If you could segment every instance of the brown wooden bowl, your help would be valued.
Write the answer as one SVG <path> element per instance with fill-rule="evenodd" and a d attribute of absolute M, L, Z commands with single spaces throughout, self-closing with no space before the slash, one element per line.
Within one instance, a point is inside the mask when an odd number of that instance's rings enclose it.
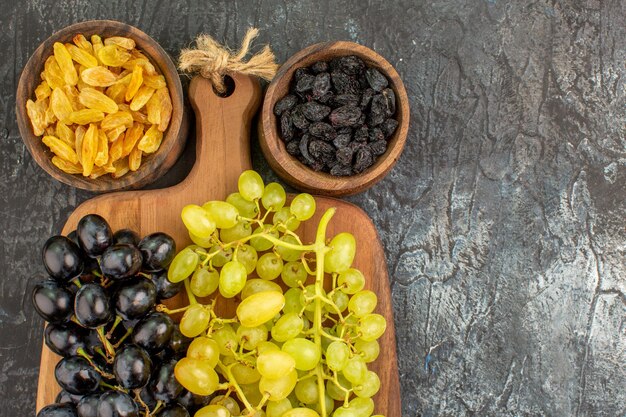
<path fill-rule="evenodd" d="M 259 124 L 259 138 L 262 151 L 272 169 L 286 182 L 300 190 L 331 196 L 351 195 L 365 190 L 381 180 L 396 163 L 405 145 L 409 124 L 409 102 L 403 83 L 396 71 L 388 61 L 369 48 L 352 42 L 338 41 L 311 45 L 295 54 L 283 64 L 270 84 L 266 92 Z M 375 164 L 360 174 L 342 177 L 333 176 L 329 174 L 312 170 L 286 151 L 285 143 L 280 137 L 277 117 L 272 113 L 276 102 L 288 94 L 293 75 L 296 69 L 309 66 L 315 62 L 348 55 L 355 55 L 361 58 L 368 66 L 377 68 L 387 77 L 396 96 L 396 117 L 399 124 L 394 134 L 388 141 L 387 151 L 376 160 Z"/>
<path fill-rule="evenodd" d="M 95 192 L 105 192 L 117 190 L 140 188 L 156 180 L 171 168 L 183 151 L 187 136 L 189 124 L 187 112 L 185 108 L 183 91 L 176 67 L 168 55 L 155 40 L 137 28 L 121 22 L 108 20 L 91 20 L 71 25 L 53 34 L 36 49 L 24 68 L 20 77 L 16 97 L 16 112 L 18 125 L 22 138 L 34 160 L 47 172 L 56 179 L 71 186 Z M 53 154 L 43 143 L 40 137 L 34 135 L 31 124 L 26 112 L 26 103 L 29 98 L 34 98 L 34 90 L 41 81 L 40 77 L 45 61 L 53 52 L 53 43 L 58 42 L 71 42 L 73 36 L 81 32 L 88 38 L 95 33 L 105 38 L 112 36 L 125 36 L 134 39 L 138 49 L 142 50 L 166 80 L 172 102 L 173 109 L 169 127 L 165 132 L 162 143 L 156 152 L 143 158 L 141 165 L 137 171 L 128 173 L 116 180 L 109 175 L 104 175 L 96 179 L 65 173 L 50 162 Z"/>

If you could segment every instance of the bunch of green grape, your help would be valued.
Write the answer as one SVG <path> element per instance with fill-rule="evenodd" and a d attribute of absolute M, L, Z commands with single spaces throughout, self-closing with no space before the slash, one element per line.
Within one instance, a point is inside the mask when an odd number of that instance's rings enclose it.
<path fill-rule="evenodd" d="M 172 312 L 185 311 L 180 323 L 180 333 L 193 339 L 185 356 L 175 366 L 175 377 L 186 389 L 200 396 L 216 395 L 211 404 L 199 410 L 194 417 L 262 416 L 271 417 L 371 417 L 375 407 L 372 398 L 380 389 L 380 378 L 367 366 L 379 356 L 379 340 L 386 328 L 385 317 L 374 312 L 377 304 L 376 293 L 364 289 L 365 278 L 360 270 L 351 267 L 356 249 L 355 237 L 349 233 L 340 233 L 328 240 L 325 230 L 336 209 L 330 208 L 321 216 L 314 243 L 303 243 L 295 231 L 316 212 L 316 202 L 310 194 L 299 194 L 286 207 L 286 192 L 277 182 L 265 185 L 258 173 L 250 170 L 242 173 L 238 181 L 238 192 L 229 195 L 225 201 L 209 201 L 202 206 L 190 205 L 183 208 L 181 216 L 193 243 L 178 253 L 169 267 L 168 278 L 174 283 L 184 281 L 189 300 L 188 306 L 173 311 L 161 305 L 161 310 Z M 235 318 L 221 318 L 215 310 L 217 292 L 226 298 L 240 297 Z M 195 298 L 213 296 L 210 303 L 202 304 Z"/>

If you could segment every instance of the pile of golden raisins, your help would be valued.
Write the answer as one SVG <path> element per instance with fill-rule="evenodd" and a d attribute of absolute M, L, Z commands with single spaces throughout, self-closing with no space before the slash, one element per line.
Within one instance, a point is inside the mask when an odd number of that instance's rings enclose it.
<path fill-rule="evenodd" d="M 143 53 L 136 49 L 135 41 L 125 37 L 111 37 L 104 39 L 97 35 L 92 35 L 90 41 L 81 33 L 73 37 L 73 43 L 54 43 L 53 54 L 46 61 L 41 75 L 42 81 L 35 89 L 36 100 L 27 100 L 26 109 L 36 136 L 43 136 L 42 141 L 53 152 L 52 163 L 66 173 L 79 174 L 94 179 L 109 173 L 115 179 L 139 168 L 143 155 L 156 152 L 160 146 L 172 114 L 172 103 L 165 79 Z"/>

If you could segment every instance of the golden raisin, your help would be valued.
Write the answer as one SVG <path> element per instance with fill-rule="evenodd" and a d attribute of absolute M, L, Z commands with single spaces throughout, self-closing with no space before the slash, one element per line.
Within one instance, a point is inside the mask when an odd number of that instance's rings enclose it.
<path fill-rule="evenodd" d="M 96 57 L 86 50 L 71 44 L 65 44 L 66 47 L 70 55 L 74 61 L 84 66 L 89 68 L 97 66 L 98 64 Z"/>
<path fill-rule="evenodd" d="M 82 140 L 81 153 L 81 157 L 80 161 L 83 167 L 83 176 L 88 176 L 92 173 L 96 156 L 98 151 L 99 135 L 97 126 L 91 123 Z"/>
<path fill-rule="evenodd" d="M 160 107 L 160 121 L 158 129 L 162 132 L 166 130 L 169 124 L 172 114 L 173 108 L 168 89 L 165 86 L 165 88 L 158 89 L 156 93 L 159 99 Z"/>
<path fill-rule="evenodd" d="M 134 123 L 132 127 L 126 132 L 124 139 L 122 157 L 128 156 L 131 152 L 135 146 L 142 137 L 144 128 L 142 124 L 138 123 Z"/>
<path fill-rule="evenodd" d="M 122 65 L 131 58 L 131 54 L 115 45 L 108 45 L 104 46 L 97 51 L 97 55 L 99 59 L 104 65 L 117 67 Z"/>
<path fill-rule="evenodd" d="M 105 94 L 118 104 L 124 103 L 124 98 L 127 87 L 127 85 L 121 83 L 117 83 L 106 89 Z"/>
<path fill-rule="evenodd" d="M 35 91 L 35 95 L 37 100 L 43 100 L 49 97 L 52 91 L 50 87 L 46 81 L 44 80 L 36 87 Z"/>
<path fill-rule="evenodd" d="M 64 123 L 59 121 L 56 125 L 55 133 L 57 137 L 68 145 L 73 149 L 75 149 L 76 143 L 75 132 Z"/>
<path fill-rule="evenodd" d="M 104 166 L 108 162 L 109 158 L 108 151 L 109 151 L 108 146 L 108 139 L 104 131 L 99 129 L 98 132 L 98 146 L 96 156 L 94 160 L 94 164 L 99 167 Z"/>
<path fill-rule="evenodd" d="M 50 148 L 51 151 L 56 155 L 74 164 L 78 163 L 78 158 L 74 150 L 68 144 L 54 136 L 44 136 L 42 139 L 43 143 Z"/>
<path fill-rule="evenodd" d="M 137 65 L 133 68 L 132 74 L 125 96 L 126 101 L 131 101 L 136 93 L 137 93 L 143 82 L 143 70 L 141 66 Z"/>
<path fill-rule="evenodd" d="M 144 75 L 143 80 L 144 84 L 152 88 L 157 89 L 163 88 L 167 86 L 165 79 L 163 75 Z"/>
<path fill-rule="evenodd" d="M 79 161 L 79 162 L 83 159 L 81 158 L 82 152 L 82 143 L 86 130 L 87 129 L 83 126 L 79 125 L 76 129 L 75 134 L 75 144 L 74 148 L 77 154 Z"/>
<path fill-rule="evenodd" d="M 161 105 L 160 104 L 160 100 L 158 94 L 153 94 L 146 104 L 147 118 L 149 123 L 159 125 L 161 117 L 160 114 Z"/>
<path fill-rule="evenodd" d="M 163 132 L 159 131 L 157 125 L 152 125 L 144 135 L 136 147 L 147 154 L 154 153 L 159 147 L 162 141 L 163 137 Z"/>
<path fill-rule="evenodd" d="M 101 128 L 105 130 L 114 129 L 121 126 L 131 127 L 133 123 L 133 119 L 132 115 L 128 112 L 123 111 L 119 111 L 108 115 L 103 119 L 101 124 Z"/>
<path fill-rule="evenodd" d="M 109 159 L 113 161 L 117 161 L 118 159 L 122 158 L 123 153 L 124 137 L 125 133 L 122 133 L 118 138 L 111 143 L 109 153 Z"/>
<path fill-rule="evenodd" d="M 58 168 L 67 173 L 72 174 L 80 174 L 84 171 L 80 163 L 72 163 L 56 155 L 52 157 L 51 162 Z"/>
<path fill-rule="evenodd" d="M 134 40 L 126 37 L 115 36 L 104 39 L 104 44 L 107 45 L 116 45 L 122 48 L 130 50 L 134 49 L 136 44 Z"/>
<path fill-rule="evenodd" d="M 94 66 L 94 67 L 83 70 L 80 75 L 82 80 L 87 84 L 91 86 L 98 87 L 107 87 L 113 85 L 118 79 L 116 75 L 108 69 L 102 66 Z"/>
<path fill-rule="evenodd" d="M 85 125 L 102 121 L 104 118 L 104 114 L 101 110 L 90 109 L 82 109 L 71 113 L 69 117 L 70 122 L 80 125 Z"/>
<path fill-rule="evenodd" d="M 121 177 L 130 171 L 129 170 L 128 159 L 124 158 L 126 159 L 115 161 L 113 165 L 115 169 L 115 172 L 111 175 L 116 179 Z"/>
<path fill-rule="evenodd" d="M 117 103 L 107 96 L 101 92 L 93 88 L 87 87 L 80 91 L 79 98 L 80 103 L 88 108 L 100 110 L 106 113 L 114 113 L 118 111 L 118 107 Z"/>
<path fill-rule="evenodd" d="M 26 104 L 26 108 L 27 114 L 30 120 L 35 136 L 41 136 L 44 132 L 46 126 L 45 121 L 45 105 L 42 101 L 34 102 L 29 99 Z"/>
<path fill-rule="evenodd" d="M 92 43 L 87 40 L 83 34 L 78 34 L 74 36 L 73 41 L 76 46 L 86 51 L 91 54 L 93 54 L 93 48 Z"/>
<path fill-rule="evenodd" d="M 54 56 L 52 54 L 46 61 L 44 65 L 44 70 L 42 74 L 42 77 L 48 84 L 52 89 L 64 86 L 65 84 L 64 76 Z"/>
<path fill-rule="evenodd" d="M 127 126 L 121 125 L 117 127 L 106 132 L 108 139 L 109 143 L 116 141 L 125 131 Z"/>
<path fill-rule="evenodd" d="M 93 49 L 93 53 L 96 58 L 97 59 L 99 64 L 102 63 L 99 57 L 99 50 L 104 46 L 101 37 L 98 35 L 92 35 L 91 37 L 91 41 Z"/>
<path fill-rule="evenodd" d="M 156 92 L 153 88 L 143 85 L 145 86 L 140 87 L 139 91 L 135 95 L 132 100 L 130 104 L 130 109 L 134 111 L 139 111 L 143 107 L 144 107 L 147 102 L 152 96 Z"/>
<path fill-rule="evenodd" d="M 59 42 L 55 42 L 53 46 L 54 56 L 63 75 L 65 83 L 72 85 L 76 85 L 78 80 L 78 76 L 72 60 L 72 58 L 65 45 Z"/>
<path fill-rule="evenodd" d="M 45 108 L 45 124 L 47 127 L 57 121 L 57 118 L 52 110 L 51 106 L 49 105 L 50 101 L 49 99 L 45 99 L 42 104 Z"/>
<path fill-rule="evenodd" d="M 70 101 L 65 93 L 62 89 L 57 87 L 53 89 L 50 99 L 50 106 L 55 116 L 60 120 L 65 123 L 70 123 L 69 116 L 74 110 Z"/>
<path fill-rule="evenodd" d="M 139 167 L 141 164 L 142 155 L 142 151 L 136 147 L 131 151 L 128 158 L 129 164 L 129 169 L 132 171 L 136 171 Z"/>

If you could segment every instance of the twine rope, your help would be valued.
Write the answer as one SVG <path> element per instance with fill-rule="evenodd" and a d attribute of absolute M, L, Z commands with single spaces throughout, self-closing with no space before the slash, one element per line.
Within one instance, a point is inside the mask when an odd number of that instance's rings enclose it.
<path fill-rule="evenodd" d="M 178 66 L 180 70 L 190 73 L 196 73 L 210 80 L 216 90 L 223 94 L 226 90 L 223 77 L 228 74 L 241 73 L 256 76 L 268 81 L 272 80 L 279 66 L 275 62 L 275 57 L 269 46 L 265 45 L 260 52 L 252 56 L 245 63 L 244 59 L 248 53 L 252 42 L 259 32 L 257 28 L 249 28 L 244 37 L 240 48 L 236 53 L 221 45 L 210 36 L 206 34 L 199 35 L 196 39 L 196 47 L 183 49 L 180 54 Z"/>

